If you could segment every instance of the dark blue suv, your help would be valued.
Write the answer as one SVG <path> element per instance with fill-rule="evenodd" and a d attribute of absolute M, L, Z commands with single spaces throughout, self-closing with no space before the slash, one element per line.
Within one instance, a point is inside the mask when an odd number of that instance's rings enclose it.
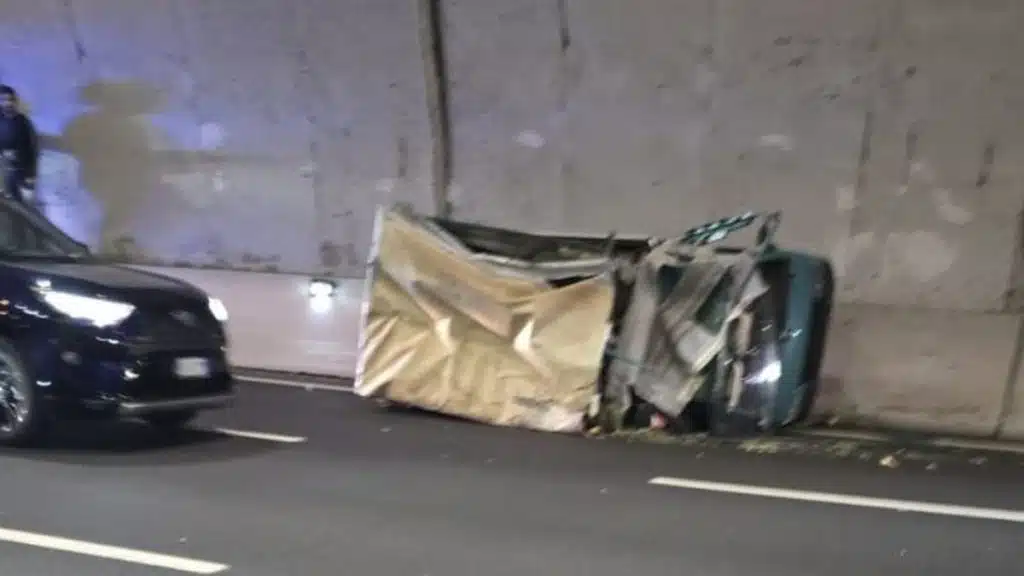
<path fill-rule="evenodd" d="M 199 411 L 227 406 L 234 399 L 234 386 L 227 359 L 226 310 L 223 304 L 194 286 L 169 277 L 103 261 L 33 210 L 11 200 L 0 199 L 0 444 L 17 445 L 40 439 L 50 423 L 63 418 L 139 418 L 159 427 L 178 428 L 187 425 Z"/>

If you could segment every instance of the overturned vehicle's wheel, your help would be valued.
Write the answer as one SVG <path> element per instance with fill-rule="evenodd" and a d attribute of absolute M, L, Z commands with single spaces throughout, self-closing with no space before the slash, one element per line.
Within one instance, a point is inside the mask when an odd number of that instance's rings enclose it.
<path fill-rule="evenodd" d="M 13 446 L 22 446 L 37 442 L 43 435 L 46 422 L 46 417 L 28 369 L 17 350 L 10 342 L 0 339 L 0 445 Z"/>

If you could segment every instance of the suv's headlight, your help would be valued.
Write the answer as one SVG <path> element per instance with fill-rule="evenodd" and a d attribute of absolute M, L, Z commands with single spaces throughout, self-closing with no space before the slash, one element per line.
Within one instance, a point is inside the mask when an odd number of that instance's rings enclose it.
<path fill-rule="evenodd" d="M 55 310 L 71 318 L 86 321 L 101 328 L 117 325 L 128 317 L 136 308 L 132 305 L 127 303 L 102 299 L 73 293 L 52 290 L 48 290 L 41 293 L 41 298 Z"/>
<path fill-rule="evenodd" d="M 215 319 L 222 323 L 227 322 L 229 316 L 227 308 L 220 299 L 211 297 L 208 300 L 208 308 Z"/>

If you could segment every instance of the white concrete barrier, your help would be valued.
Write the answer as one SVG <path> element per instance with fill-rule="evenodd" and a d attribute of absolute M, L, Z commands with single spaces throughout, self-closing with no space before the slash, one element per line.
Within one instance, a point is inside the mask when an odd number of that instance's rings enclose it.
<path fill-rule="evenodd" d="M 223 301 L 229 312 L 230 360 L 235 366 L 292 372 L 302 372 L 347 377 L 354 375 L 363 279 L 334 278 L 338 289 L 330 299 L 312 299 L 309 294 L 311 276 L 200 269 L 135 266 L 133 267 L 174 277 L 197 286 Z"/>
<path fill-rule="evenodd" d="M 974 436 L 1024 438 L 1024 370 L 1016 366 L 1015 351 L 1021 320 L 1020 315 L 922 310 L 875 305 L 839 304 L 834 312 L 819 397 L 814 408 L 818 418 L 834 417 L 845 423 L 877 425 Z M 231 361 L 241 367 L 350 377 L 354 375 L 363 279 L 336 278 L 337 290 L 327 305 L 315 303 L 308 293 L 312 276 L 199 269 L 136 266 L 187 281 L 223 300 L 230 313 Z"/>
<path fill-rule="evenodd" d="M 1019 315 L 920 309 L 862 304 L 838 304 L 833 315 L 826 355 L 821 392 L 814 408 L 819 417 L 837 417 L 840 421 L 933 432 L 991 437 L 1003 431 L 1004 424 L 1024 423 L 1024 412 L 1015 419 L 1010 411 L 1008 390 L 1014 386 L 1011 372 L 1021 319 Z M 1024 426 L 1011 426 L 1004 431 L 1024 431 Z"/>

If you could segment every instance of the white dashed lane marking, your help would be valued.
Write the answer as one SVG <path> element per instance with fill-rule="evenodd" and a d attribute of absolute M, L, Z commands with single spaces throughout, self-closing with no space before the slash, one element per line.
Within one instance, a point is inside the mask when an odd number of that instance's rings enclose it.
<path fill-rule="evenodd" d="M 307 442 L 307 437 L 285 435 L 253 431 L 242 430 L 227 428 L 214 428 L 213 431 L 217 433 L 234 437 L 272 442 L 292 444 Z"/>
<path fill-rule="evenodd" d="M 38 533 L 29 532 L 0 527 L 0 541 L 20 545 L 55 551 L 116 561 L 125 563 L 165 569 L 189 574 L 210 575 L 223 573 L 230 569 L 229 565 L 189 558 L 169 555 L 135 549 L 120 547 Z"/>

